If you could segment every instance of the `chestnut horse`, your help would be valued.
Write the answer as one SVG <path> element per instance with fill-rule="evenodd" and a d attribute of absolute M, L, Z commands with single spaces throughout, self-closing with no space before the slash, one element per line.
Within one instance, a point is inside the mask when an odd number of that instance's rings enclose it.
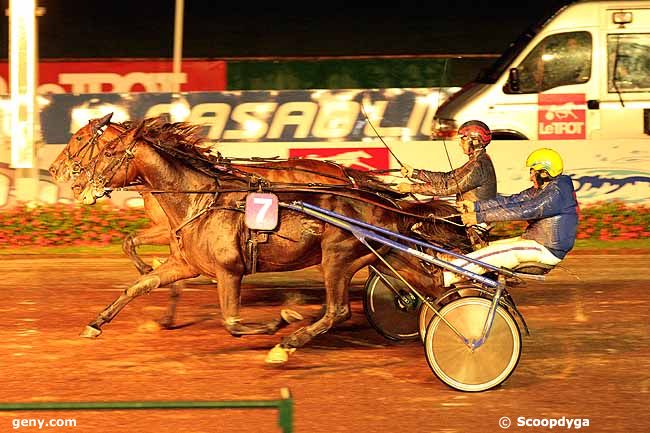
<path fill-rule="evenodd" d="M 234 336 L 265 333 L 272 334 L 289 323 L 294 316 L 280 318 L 268 323 L 242 323 L 240 316 L 240 294 L 242 277 L 252 268 L 251 257 L 247 252 L 248 231 L 240 205 L 251 189 L 249 175 L 242 177 L 227 166 L 216 169 L 196 147 L 174 144 L 172 129 L 162 134 L 142 134 L 142 124 L 117 140 L 112 141 L 75 180 L 73 187 L 75 198 L 91 205 L 109 189 L 136 184 L 152 191 L 168 218 L 172 229 L 171 255 L 167 261 L 148 274 L 140 277 L 90 323 L 81 334 L 86 337 L 99 337 L 103 325 L 111 321 L 131 300 L 156 288 L 203 274 L 215 279 L 225 328 Z M 319 320 L 288 335 L 269 354 L 267 362 L 285 362 L 292 351 L 351 317 L 348 290 L 352 277 L 361 269 L 378 259 L 349 232 L 294 210 L 280 208 L 278 226 L 269 236 L 267 242 L 259 244 L 256 267 L 261 272 L 291 271 L 321 264 L 326 294 L 325 313 Z M 281 202 L 304 201 L 396 232 L 404 228 L 406 217 L 389 208 L 390 201 L 358 189 L 341 193 L 334 187 L 330 192 L 319 189 L 313 191 L 273 189 L 277 183 L 266 186 L 277 194 Z M 459 244 L 467 241 L 466 232 L 453 225 L 434 221 L 436 235 L 446 244 Z M 429 212 L 442 217 L 455 213 L 455 208 L 444 202 L 434 202 L 428 207 Z M 354 184 L 371 185 L 387 191 L 371 176 L 359 171 Z M 427 294 L 435 296 L 441 292 L 441 288 L 430 284 Z M 305 167 L 311 160 L 302 160 Z"/>
<path fill-rule="evenodd" d="M 283 182 L 287 185 L 306 186 L 315 184 L 349 186 L 353 187 L 354 175 L 348 174 L 353 171 L 332 162 L 311 160 L 307 162 L 299 159 L 248 164 L 235 164 L 227 160 L 215 158 L 212 162 L 226 166 L 234 174 L 249 178 L 254 182 Z M 75 132 L 65 147 L 49 167 L 49 171 L 56 182 L 70 182 L 85 169 L 91 159 L 98 155 L 107 143 L 120 139 L 134 124 L 133 122 L 111 123 L 112 112 L 101 118 L 91 120 L 86 125 Z M 170 228 L 168 218 L 150 192 L 141 191 L 145 214 L 152 221 L 149 227 L 126 236 L 122 244 L 123 251 L 131 260 L 141 275 L 151 272 L 152 266 L 144 262 L 137 253 L 137 247 L 144 245 L 168 245 L 170 241 Z M 142 135 L 148 135 L 150 140 L 160 140 L 160 134 L 165 134 L 173 128 L 176 137 L 180 132 L 187 146 L 201 143 L 202 139 L 199 133 L 201 127 L 187 123 L 166 123 L 162 117 L 145 119 L 142 128 Z M 209 153 L 203 153 L 203 157 L 211 159 Z M 193 143 L 186 143 L 191 139 Z"/>
<path fill-rule="evenodd" d="M 69 182 L 75 179 L 85 168 L 91 159 L 101 152 L 106 143 L 120 138 L 131 127 L 131 122 L 119 123 L 110 123 L 112 113 L 98 119 L 91 119 L 88 123 L 73 134 L 65 147 L 49 167 L 49 171 L 54 180 L 58 182 Z M 169 236 L 170 227 L 166 216 L 152 195 L 147 192 L 140 192 L 143 201 L 145 214 L 151 222 L 149 227 L 127 235 L 122 244 L 122 250 L 131 260 L 140 274 L 146 274 L 152 270 L 152 266 L 144 262 L 137 252 L 136 248 L 141 245 L 168 245 L 170 241 Z"/>

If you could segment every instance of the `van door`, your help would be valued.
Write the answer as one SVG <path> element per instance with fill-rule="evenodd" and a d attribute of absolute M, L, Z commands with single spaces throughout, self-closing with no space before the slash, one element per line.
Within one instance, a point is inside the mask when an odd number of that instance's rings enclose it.
<path fill-rule="evenodd" d="M 519 94 L 526 106 L 519 107 L 527 113 L 529 129 L 527 135 L 530 140 L 576 140 L 585 139 L 600 129 L 600 114 L 594 102 L 599 96 L 598 85 L 592 66 L 594 57 L 593 52 L 597 36 L 586 30 L 579 30 L 548 35 L 541 40 L 516 67 L 518 74 L 518 86 L 513 86 L 509 81 L 504 89 L 507 94 Z"/>
<path fill-rule="evenodd" d="M 611 139 L 631 139 L 650 138 L 650 10 L 633 10 L 632 24 L 624 26 L 614 25 L 611 17 L 612 11 L 608 11 L 610 27 L 605 41 L 606 45 L 607 55 L 602 64 L 602 70 L 607 70 L 607 77 L 602 80 L 600 108 L 601 112 L 602 138 Z M 638 21 L 643 21 L 641 12 L 645 12 L 647 27 L 645 32 L 635 29 L 634 25 Z"/>

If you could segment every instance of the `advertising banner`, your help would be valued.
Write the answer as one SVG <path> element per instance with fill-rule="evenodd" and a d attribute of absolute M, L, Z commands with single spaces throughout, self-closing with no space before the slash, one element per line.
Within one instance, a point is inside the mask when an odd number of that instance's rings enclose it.
<path fill-rule="evenodd" d="M 129 59 L 124 60 L 90 61 L 41 61 L 39 65 L 39 79 L 38 94 L 59 93 L 71 93 L 75 94 L 90 93 L 167 92 L 173 92 L 174 77 L 171 60 L 147 60 Z M 218 91 L 226 89 L 227 78 L 226 62 L 214 60 L 183 60 L 179 80 L 181 84 L 180 91 Z M 0 94 L 9 94 L 8 62 L 0 62 Z"/>
<path fill-rule="evenodd" d="M 418 89 L 253 91 L 195 92 L 184 93 L 176 97 L 169 93 L 57 95 L 50 95 L 42 111 L 41 121 L 44 141 L 49 144 L 66 143 L 71 134 L 92 118 L 100 117 L 108 112 L 114 112 L 113 121 L 118 121 L 165 115 L 173 121 L 181 120 L 202 125 L 209 140 L 217 142 L 330 142 L 375 140 L 379 136 L 385 139 L 403 141 L 429 139 L 431 120 L 441 101 L 457 88 L 422 88 Z"/>
<path fill-rule="evenodd" d="M 467 160 L 456 140 L 434 141 L 429 139 L 431 121 L 438 106 L 458 88 L 362 89 L 327 90 L 187 92 L 181 94 L 159 93 L 54 94 L 44 97 L 41 109 L 41 130 L 43 141 L 38 151 L 41 174 L 41 199 L 47 203 L 70 199 L 69 186 L 54 184 L 45 170 L 68 141 L 73 133 L 92 119 L 112 112 L 114 123 L 162 115 L 173 121 L 184 121 L 201 126 L 214 151 L 231 158 L 300 157 L 335 161 L 345 166 L 363 170 L 398 169 L 402 163 L 418 168 L 446 172 L 461 165 Z M 647 163 L 650 159 L 650 151 L 636 140 L 628 139 L 606 140 L 566 139 L 577 131 L 561 127 L 543 140 L 493 141 L 487 149 L 496 167 L 499 194 L 509 195 L 530 186 L 528 171 L 524 164 L 527 155 L 538 147 L 551 147 L 562 153 L 566 173 L 572 177 L 581 203 L 618 199 L 633 203 L 647 202 L 650 197 L 650 173 Z M 553 118 L 544 114 L 544 122 L 580 122 L 580 110 L 566 104 L 577 104 L 581 101 L 564 99 L 548 104 Z M 6 180 L 0 179 L 0 208 L 12 198 L 11 168 L 5 166 Z M 112 200 L 127 205 L 139 205 L 139 195 L 133 193 L 113 194 Z M 398 172 L 393 172 L 385 179 L 390 182 L 403 182 Z M 9 131 L 4 128 L 0 136 L 6 144 Z"/>

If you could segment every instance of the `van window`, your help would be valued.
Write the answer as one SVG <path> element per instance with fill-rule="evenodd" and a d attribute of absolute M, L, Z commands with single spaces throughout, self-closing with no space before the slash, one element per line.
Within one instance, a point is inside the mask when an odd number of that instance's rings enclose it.
<path fill-rule="evenodd" d="M 608 92 L 623 92 L 646 91 L 650 90 L 650 34 L 618 34 L 616 35 L 608 35 L 607 39 L 608 49 Z"/>
<path fill-rule="evenodd" d="M 520 87 L 518 93 L 536 93 L 544 91 L 560 86 L 579 84 L 589 81 L 591 74 L 592 44 L 591 33 L 582 31 L 555 34 L 545 38 L 535 47 L 517 68 L 519 73 Z"/>

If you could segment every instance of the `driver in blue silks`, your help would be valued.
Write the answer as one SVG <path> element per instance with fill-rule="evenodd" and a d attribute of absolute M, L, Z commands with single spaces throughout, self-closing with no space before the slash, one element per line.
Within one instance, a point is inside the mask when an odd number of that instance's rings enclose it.
<path fill-rule="evenodd" d="M 463 222 L 468 226 L 485 222 L 513 221 L 520 220 L 529 222 L 522 236 L 492 242 L 487 246 L 467 254 L 467 256 L 498 267 L 513 269 L 523 263 L 537 263 L 551 267 L 557 265 L 574 246 L 578 222 L 578 206 L 572 181 L 569 176 L 563 175 L 563 162 L 561 156 L 554 149 L 542 148 L 534 151 L 527 157 L 526 166 L 530 168 L 530 176 L 533 186 L 517 194 L 510 196 L 498 196 L 494 199 L 475 201 L 462 201 L 457 204 L 463 213 Z M 486 273 L 486 269 L 462 259 L 452 259 L 451 263 L 478 274 Z M 450 286 L 465 277 L 448 271 L 444 271 L 444 286 Z"/>

